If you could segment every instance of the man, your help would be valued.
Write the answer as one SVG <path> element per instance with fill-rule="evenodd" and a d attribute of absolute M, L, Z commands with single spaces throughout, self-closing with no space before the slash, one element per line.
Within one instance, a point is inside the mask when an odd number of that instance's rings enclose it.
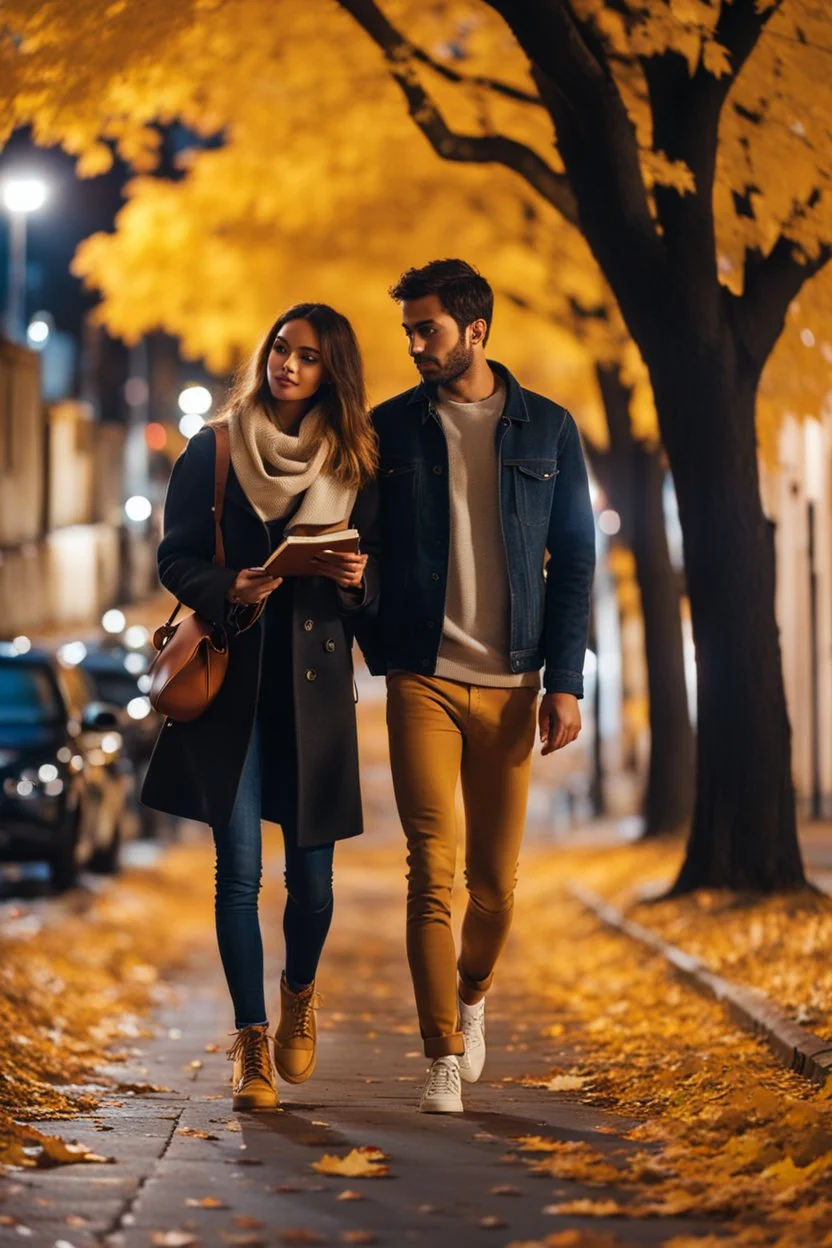
<path fill-rule="evenodd" d="M 541 664 L 545 690 L 537 716 L 543 755 L 575 741 L 581 726 L 579 708 L 595 547 L 593 518 L 579 436 L 570 414 L 549 400 L 522 388 L 506 368 L 485 358 L 494 296 L 485 278 L 462 260 L 441 260 L 406 272 L 389 293 L 400 305 L 404 332 L 422 384 L 382 404 L 374 413 L 380 446 L 381 565 L 380 654 L 370 658 L 373 670 L 387 672 L 389 737 L 396 801 L 408 844 L 407 948 L 424 1048 L 431 1063 L 419 1108 L 425 1112 L 462 1112 L 461 1080 L 477 1081 L 485 1060 L 485 996 L 510 927 L 518 856 L 525 818 Z M 466 817 L 465 868 L 468 897 L 458 963 L 451 928 L 451 897 L 455 868 L 455 790 L 460 779 Z"/>

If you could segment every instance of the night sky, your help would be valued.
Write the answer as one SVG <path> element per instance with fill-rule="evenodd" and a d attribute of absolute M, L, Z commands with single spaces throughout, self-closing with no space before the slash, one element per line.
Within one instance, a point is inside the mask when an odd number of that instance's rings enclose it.
<path fill-rule="evenodd" d="M 26 321 L 36 312 L 50 312 L 56 329 L 72 336 L 78 351 L 90 336 L 83 333 L 84 318 L 97 301 L 97 293 L 84 290 L 80 281 L 69 269 L 78 243 L 97 231 L 113 231 L 117 213 L 124 202 L 124 187 L 133 172 L 118 160 L 108 174 L 87 180 L 76 177 L 74 160 L 59 149 L 35 147 L 27 130 L 18 131 L 0 153 L 0 179 L 11 174 L 39 176 L 49 185 L 49 197 L 44 207 L 27 217 L 27 276 Z M 72 391 L 92 400 L 100 418 L 124 420 L 123 387 L 130 370 L 128 350 L 101 330 L 96 331 L 93 356 L 78 357 Z M 176 340 L 158 332 L 147 336 L 150 392 L 149 419 L 179 419 L 174 397 L 180 385 L 193 380 L 217 384 L 197 361 L 182 363 Z M 197 145 L 214 146 L 223 141 L 221 136 L 202 141 L 179 125 L 163 128 L 159 175 L 175 179 L 185 175 L 175 162 L 180 151 Z M 8 219 L 0 206 L 0 308 L 5 306 L 8 281 Z"/>
<path fill-rule="evenodd" d="M 118 164 L 106 175 L 86 180 L 77 179 L 74 170 L 74 160 L 58 149 L 37 148 L 32 144 L 26 131 L 18 131 L 0 153 L 0 178 L 13 174 L 35 174 L 49 185 L 49 198 L 43 208 L 29 216 L 27 222 L 27 319 L 36 311 L 44 310 L 52 314 L 57 328 L 79 338 L 83 316 L 95 303 L 95 295 L 82 290 L 81 282 L 69 272 L 71 260 L 79 242 L 96 231 L 113 229 L 115 215 L 123 202 L 122 191 L 127 175 L 124 165 Z M 8 226 L 5 214 L 0 214 L 0 301 L 5 305 L 8 274 Z"/>

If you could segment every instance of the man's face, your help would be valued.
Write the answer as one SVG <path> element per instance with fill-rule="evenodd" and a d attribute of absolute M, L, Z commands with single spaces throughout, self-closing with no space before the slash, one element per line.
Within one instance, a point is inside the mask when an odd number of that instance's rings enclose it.
<path fill-rule="evenodd" d="M 444 310 L 438 295 L 433 294 L 417 299 L 403 301 L 401 305 L 403 327 L 408 340 L 409 352 L 424 380 L 446 385 L 455 381 L 470 369 L 474 356 L 471 325 L 461 334 L 454 319 Z"/>

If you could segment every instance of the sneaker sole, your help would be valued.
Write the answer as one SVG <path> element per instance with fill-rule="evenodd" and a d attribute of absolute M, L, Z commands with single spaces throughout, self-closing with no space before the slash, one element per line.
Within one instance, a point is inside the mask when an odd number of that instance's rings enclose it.
<path fill-rule="evenodd" d="M 458 1101 L 450 1099 L 446 1102 L 439 1103 L 435 1102 L 430 1105 L 419 1104 L 419 1112 L 424 1113 L 444 1114 L 455 1113 L 464 1113 L 464 1108 L 461 1099 Z"/>
<path fill-rule="evenodd" d="M 275 1053 L 275 1067 L 278 1075 L 283 1081 L 292 1085 L 298 1085 L 307 1081 L 315 1071 L 317 1054 L 313 1054 L 310 1064 L 299 1074 L 292 1074 L 287 1071 L 285 1071 Z"/>

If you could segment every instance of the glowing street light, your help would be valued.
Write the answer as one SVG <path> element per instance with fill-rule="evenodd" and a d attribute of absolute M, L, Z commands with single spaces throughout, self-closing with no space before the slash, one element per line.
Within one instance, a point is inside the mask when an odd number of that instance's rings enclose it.
<path fill-rule="evenodd" d="M 32 177 L 10 177 L 2 183 L 2 199 L 9 221 L 9 254 L 8 299 L 6 312 L 7 332 L 14 341 L 23 342 L 25 338 L 26 254 L 26 218 L 29 213 L 39 210 L 47 200 L 47 186 L 42 180 Z"/>
<path fill-rule="evenodd" d="M 204 385 L 189 384 L 181 392 L 178 399 L 179 409 L 183 414 L 179 422 L 180 433 L 186 438 L 190 439 L 200 430 L 205 422 L 205 417 L 211 408 L 213 400 L 211 393 Z"/>
<path fill-rule="evenodd" d="M 49 322 L 44 317 L 35 317 L 30 322 L 27 329 L 27 339 L 29 344 L 37 349 L 43 347 L 46 343 L 50 335 L 51 329 Z"/>
<path fill-rule="evenodd" d="M 32 177 L 14 177 L 6 180 L 3 185 L 3 200 L 5 208 L 11 213 L 25 214 L 36 211 L 44 205 L 47 195 L 46 185 L 40 179 Z"/>
<path fill-rule="evenodd" d="M 621 519 L 619 514 L 614 510 L 609 508 L 602 511 L 598 519 L 598 525 L 602 533 L 608 536 L 614 536 L 619 533 L 621 526 Z"/>
<path fill-rule="evenodd" d="M 122 611 L 116 608 L 113 608 L 106 611 L 102 617 L 101 623 L 103 628 L 107 633 L 115 635 L 121 633 L 124 629 L 126 625 L 126 620 Z"/>
<path fill-rule="evenodd" d="M 124 642 L 127 647 L 133 649 L 139 649 L 147 644 L 150 638 L 148 630 L 144 627 L 140 625 L 133 625 L 126 629 L 124 636 Z"/>
<path fill-rule="evenodd" d="M 152 505 L 149 499 L 140 495 L 136 495 L 127 499 L 124 505 L 124 509 L 127 519 L 135 523 L 141 523 L 149 519 L 152 513 Z"/>
<path fill-rule="evenodd" d="M 197 413 L 186 413 L 181 418 L 179 422 L 179 430 L 183 437 L 189 439 L 195 435 L 203 426 L 205 422 L 203 417 Z"/>
<path fill-rule="evenodd" d="M 211 408 L 213 400 L 210 391 L 202 385 L 189 385 L 180 392 L 178 403 L 181 411 L 187 415 L 196 414 L 204 417 Z"/>

